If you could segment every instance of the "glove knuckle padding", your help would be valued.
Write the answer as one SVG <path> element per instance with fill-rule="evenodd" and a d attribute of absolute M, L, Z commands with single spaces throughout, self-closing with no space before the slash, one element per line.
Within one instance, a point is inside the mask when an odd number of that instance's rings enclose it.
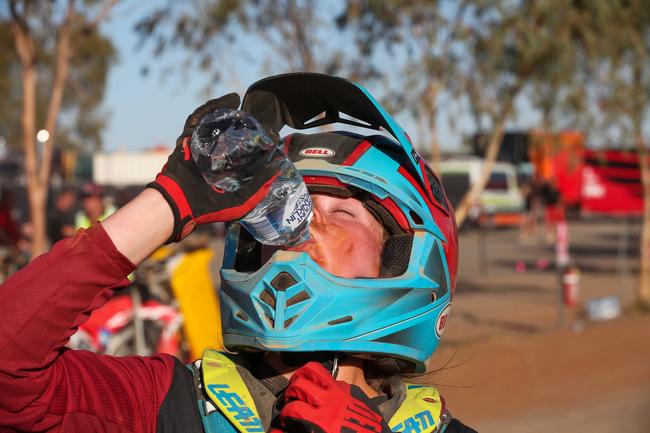
<path fill-rule="evenodd" d="M 285 396 L 285 401 L 300 400 L 304 401 L 315 407 L 323 406 L 326 402 L 326 390 L 317 385 L 305 378 L 299 378 L 288 387 Z"/>
<path fill-rule="evenodd" d="M 295 373 L 293 377 L 300 378 L 305 378 L 323 388 L 331 388 L 335 385 L 336 381 L 332 377 L 330 373 L 320 364 L 315 362 L 310 362 L 301 368 Z"/>
<path fill-rule="evenodd" d="M 289 418 L 293 420 L 299 420 L 314 419 L 318 411 L 318 409 L 304 401 L 299 400 L 295 400 L 285 405 L 282 412 L 284 418 Z"/>

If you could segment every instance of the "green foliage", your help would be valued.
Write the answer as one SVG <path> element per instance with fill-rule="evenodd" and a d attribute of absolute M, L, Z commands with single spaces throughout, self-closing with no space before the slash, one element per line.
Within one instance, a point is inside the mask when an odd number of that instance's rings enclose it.
<path fill-rule="evenodd" d="M 187 51 L 187 57 L 183 69 L 199 69 L 212 73 L 214 82 L 224 78 L 224 71 L 237 75 L 236 69 L 252 66 L 262 73 L 278 73 L 301 70 L 345 75 L 355 79 L 363 79 L 376 76 L 378 71 L 373 63 L 367 61 L 372 53 L 372 47 L 366 37 L 368 31 L 376 28 L 366 20 L 357 20 L 345 6 L 346 2 L 318 2 L 314 0 L 246 0 L 238 1 L 218 0 L 194 2 L 191 8 L 180 2 L 170 2 L 148 14 L 135 26 L 142 45 L 150 45 L 155 55 L 160 56 L 179 48 Z M 358 43 L 349 44 L 345 35 L 359 35 Z"/>
<path fill-rule="evenodd" d="M 519 95 L 525 95 L 541 115 L 543 126 L 547 128 L 582 126 L 593 128 L 627 122 L 631 112 L 642 113 L 648 88 L 629 87 L 635 73 L 641 77 L 639 60 L 648 61 L 650 9 L 646 0 L 583 1 L 579 0 L 343 0 L 324 3 L 311 0 L 201 0 L 190 4 L 171 1 L 142 20 L 137 28 L 143 42 L 152 44 L 155 53 L 162 54 L 173 48 L 187 49 L 195 67 L 214 72 L 215 78 L 234 64 L 248 63 L 271 74 L 295 70 L 310 70 L 344 75 L 368 83 L 374 80 L 383 91 L 383 102 L 394 112 L 405 111 L 416 119 L 424 119 L 433 126 L 442 95 L 456 101 L 467 99 L 479 127 L 487 120 L 493 125 Z M 251 40 L 257 41 L 254 47 L 247 47 Z"/>
<path fill-rule="evenodd" d="M 22 94 L 20 73 L 18 59 L 13 49 L 4 49 L 0 51 L 0 136 L 3 136 L 10 147 L 16 149 L 20 149 L 20 103 Z M 13 42 L 10 27 L 5 23 L 0 23 L 0 46 L 7 47 L 13 47 Z"/>
<path fill-rule="evenodd" d="M 642 124 L 650 112 L 650 9 L 646 1 L 634 0 L 619 1 L 603 3 L 591 11 L 595 29 L 599 36 L 598 49 L 592 57 L 590 65 L 590 79 L 599 86 L 600 91 L 597 95 L 597 101 L 602 111 L 614 122 L 623 125 L 623 129 L 631 135 L 640 135 Z"/>

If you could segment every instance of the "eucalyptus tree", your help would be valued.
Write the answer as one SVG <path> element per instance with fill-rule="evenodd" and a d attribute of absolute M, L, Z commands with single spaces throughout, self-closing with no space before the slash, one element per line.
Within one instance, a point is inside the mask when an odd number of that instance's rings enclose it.
<path fill-rule="evenodd" d="M 99 131 L 104 121 L 94 110 L 101 101 L 108 67 L 114 56 L 112 44 L 97 33 L 97 27 L 106 17 L 116 0 L 78 2 L 74 0 L 54 1 L 7 0 L 0 12 L 0 28 L 4 28 L 2 36 L 11 38 L 15 52 L 3 54 L 7 60 L 5 66 L 9 73 L 0 89 L 7 98 L 1 104 L 11 101 L 16 104 L 3 110 L 3 116 L 13 117 L 16 111 L 14 107 L 21 104 L 20 120 L 9 125 L 7 133 L 12 137 L 18 136 L 24 153 L 24 166 L 31 221 L 33 228 L 32 257 L 45 251 L 47 244 L 45 229 L 45 211 L 54 146 L 58 141 L 59 115 L 66 110 L 74 120 L 65 134 L 69 141 L 90 139 L 99 142 Z M 41 128 L 49 132 L 41 135 L 42 149 L 37 146 L 37 130 Z M 12 129 L 12 125 L 20 125 L 18 132 Z"/>
<path fill-rule="evenodd" d="M 597 85 L 596 100 L 604 118 L 613 119 L 623 141 L 627 138 L 634 142 L 638 153 L 643 194 L 643 220 L 640 241 L 640 267 L 638 289 L 638 302 L 647 309 L 650 308 L 650 158 L 647 151 L 650 138 L 647 123 L 650 116 L 650 8 L 645 0 L 619 0 L 607 2 L 598 2 L 590 9 L 592 21 L 599 36 L 598 51 L 591 64 L 593 82 Z"/>

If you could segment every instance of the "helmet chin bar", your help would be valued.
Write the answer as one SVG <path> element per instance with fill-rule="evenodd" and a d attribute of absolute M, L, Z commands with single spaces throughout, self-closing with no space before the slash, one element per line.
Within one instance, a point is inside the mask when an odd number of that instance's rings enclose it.
<path fill-rule="evenodd" d="M 225 257 L 222 272 L 221 304 L 224 340 L 226 346 L 232 350 L 239 350 L 244 347 L 265 351 L 292 352 L 338 352 L 369 355 L 369 358 L 398 358 L 413 366 L 399 369 L 419 372 L 424 371 L 424 362 L 435 350 L 440 338 L 432 327 L 449 302 L 449 292 L 443 253 L 439 239 L 427 232 L 416 232 L 413 237 L 410 265 L 402 276 L 394 278 L 362 279 L 347 279 L 334 276 L 321 269 L 307 254 L 300 252 L 278 251 L 256 272 L 241 272 L 228 267 L 234 258 Z M 237 227 L 231 227 L 228 236 L 230 242 L 237 234 Z"/>

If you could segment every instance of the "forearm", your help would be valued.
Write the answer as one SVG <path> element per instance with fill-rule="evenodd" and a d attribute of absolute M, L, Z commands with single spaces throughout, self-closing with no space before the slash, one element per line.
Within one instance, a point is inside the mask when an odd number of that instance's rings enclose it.
<path fill-rule="evenodd" d="M 172 232 L 174 221 L 172 210 L 159 192 L 151 188 L 147 188 L 135 198 L 104 221 L 102 225 L 118 250 L 133 263 L 138 264 L 166 241 Z"/>

